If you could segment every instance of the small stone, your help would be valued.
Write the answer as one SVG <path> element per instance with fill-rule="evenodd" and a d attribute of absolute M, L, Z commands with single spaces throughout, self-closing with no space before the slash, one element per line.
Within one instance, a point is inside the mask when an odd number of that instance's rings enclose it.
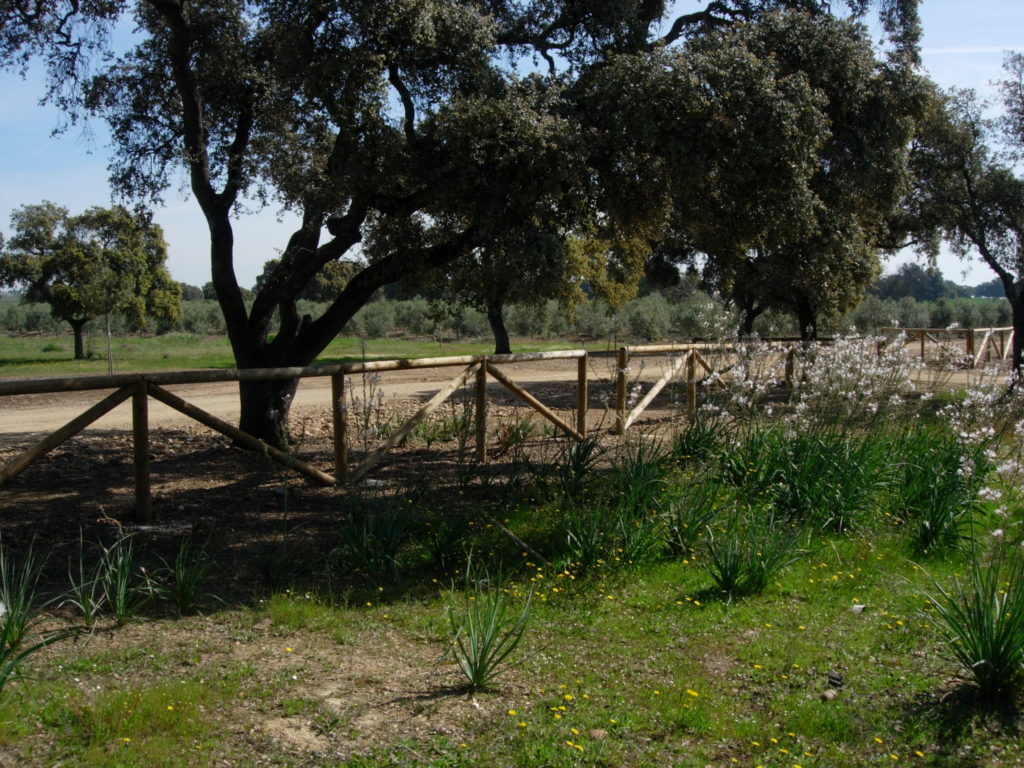
<path fill-rule="evenodd" d="M 839 694 L 836 690 L 831 688 L 827 689 L 820 694 L 820 701 L 825 702 L 831 701 L 837 698 Z"/>
<path fill-rule="evenodd" d="M 588 732 L 589 737 L 596 740 L 604 740 L 607 736 L 607 731 L 603 729 L 590 729 Z"/>
<path fill-rule="evenodd" d="M 859 614 L 864 611 L 866 606 L 861 604 L 855 604 L 850 607 L 849 611 L 855 614 Z"/>

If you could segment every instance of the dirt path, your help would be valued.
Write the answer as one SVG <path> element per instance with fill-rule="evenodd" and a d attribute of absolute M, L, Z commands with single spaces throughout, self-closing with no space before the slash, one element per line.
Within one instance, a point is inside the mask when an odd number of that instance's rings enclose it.
<path fill-rule="evenodd" d="M 0 397 L 0 445 L 18 443 L 32 436 L 50 433 L 67 423 L 104 397 L 107 391 L 93 391 Z M 361 398 L 378 388 L 384 391 L 385 400 L 394 399 L 426 400 L 458 373 L 456 367 L 386 372 L 377 378 L 354 376 L 347 381 L 355 397 Z M 503 367 L 510 377 L 530 391 L 548 389 L 555 383 L 565 398 L 574 397 L 577 374 L 575 360 L 522 363 Z M 171 386 L 172 391 L 191 403 L 231 423 L 237 423 L 240 410 L 237 383 L 221 383 Z M 296 394 L 293 415 L 327 409 L 330 403 L 331 385 L 329 377 L 303 379 Z M 151 428 L 178 428 L 194 423 L 186 416 L 151 398 L 148 406 Z M 86 432 L 131 430 L 131 401 L 122 404 L 95 422 Z M 610 391 L 614 362 L 610 359 L 592 359 L 589 384 L 592 394 Z M 491 381 L 488 394 L 500 401 L 506 397 L 506 391 L 499 383 Z"/>

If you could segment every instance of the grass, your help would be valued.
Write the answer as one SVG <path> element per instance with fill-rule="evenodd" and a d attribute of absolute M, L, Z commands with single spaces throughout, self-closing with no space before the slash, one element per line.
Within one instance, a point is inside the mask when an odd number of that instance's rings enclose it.
<path fill-rule="evenodd" d="M 342 766 L 730 766 L 1004 765 L 1024 754 L 1020 723 L 1020 558 L 986 569 L 990 552 L 1019 546 L 1024 524 L 1018 474 L 1003 479 L 1001 499 L 981 492 L 994 472 L 978 454 L 966 473 L 953 416 L 912 412 L 906 423 L 929 422 L 910 439 L 899 421 L 870 425 L 751 422 L 730 432 L 702 423 L 675 440 L 583 445 L 577 454 L 538 438 L 557 468 L 525 452 L 516 487 L 488 481 L 348 493 L 329 529 L 282 535 L 275 575 L 195 617 L 155 600 L 120 619 L 108 604 L 87 637 L 38 649 L 0 700 L 0 764 L 213 766 L 227 764 Z M 914 489 L 928 486 L 927 469 L 959 495 L 955 534 L 923 550 L 917 521 L 933 519 Z M 500 584 L 462 579 L 471 560 L 484 571 L 504 574 Z M 525 553 L 493 524 L 497 521 L 532 546 Z M 1020 447 L 991 444 L 994 465 Z M 140 573 L 135 560 L 120 573 Z M 209 551 L 212 562 L 232 551 Z M 926 568 L 910 558 L 927 553 Z"/>
<path fill-rule="evenodd" d="M 957 734 L 947 732 L 943 699 L 953 671 L 923 610 L 928 578 L 903 557 L 898 535 L 838 539 L 781 573 L 765 592 L 733 604 L 700 598 L 710 581 L 701 567 L 674 560 L 627 571 L 599 570 L 585 578 L 547 573 L 536 588 L 516 667 L 494 681 L 492 692 L 476 695 L 481 709 L 461 720 L 465 701 L 442 691 L 460 678 L 435 661 L 445 642 L 443 615 L 449 598 L 443 588 L 429 598 L 401 597 L 381 603 L 325 601 L 299 594 L 275 596 L 254 612 L 224 609 L 204 619 L 163 620 L 135 627 L 134 638 L 161 659 L 155 671 L 149 653 L 111 655 L 99 650 L 117 645 L 116 635 L 97 634 L 84 650 L 55 645 L 34 668 L 32 684 L 2 703 L 0 720 L 0 755 L 27 755 L 21 765 L 45 765 L 57 753 L 79 765 L 211 765 L 261 754 L 273 764 L 293 764 L 301 753 L 294 744 L 267 736 L 267 724 L 283 718 L 320 727 L 330 751 L 303 764 L 331 766 L 379 764 L 398 754 L 407 765 L 654 765 L 890 765 L 893 755 L 914 765 L 956 765 L 965 750 L 1019 749 L 1021 738 L 978 709 L 956 710 L 965 720 Z M 454 733 L 420 733 L 401 746 L 378 734 L 376 741 L 325 707 L 334 690 L 352 690 L 395 718 L 422 716 Z M 835 701 L 821 702 L 829 671 L 841 671 L 845 681 Z M 358 648 L 388 655 L 384 670 L 362 667 Z M 404 710 L 386 709 L 401 690 L 422 691 Z M 393 647 L 422 649 L 418 667 L 386 650 Z M 62 664 L 88 650 L 102 664 L 79 664 L 71 674 Z M 933 576 L 944 581 L 963 564 L 954 559 Z M 437 681 L 437 697 L 415 683 L 426 675 Z M 530 579 L 523 573 L 513 601 L 523 600 Z M 236 665 L 243 656 L 254 662 L 243 674 Z M 265 617 L 270 625 L 266 633 L 251 629 Z M 848 610 L 855 602 L 868 606 L 861 614 Z M 346 643 L 338 645 L 337 628 L 345 628 Z M 217 639 L 228 648 L 203 647 Z"/>
<path fill-rule="evenodd" d="M 131 336 L 113 340 L 114 372 L 202 368 L 232 368 L 235 364 L 226 336 L 203 336 L 181 333 L 171 333 L 162 335 Z M 0 336 L 0 376 L 52 376 L 107 372 L 105 337 L 97 335 L 86 341 L 87 360 L 74 361 L 71 335 L 53 336 Z M 354 337 L 341 337 L 333 340 L 317 360 L 322 364 L 359 361 L 365 357 L 382 359 L 485 354 L 493 352 L 493 344 L 483 339 L 441 343 L 429 340 L 387 339 L 372 339 L 364 341 Z M 517 354 L 567 348 L 564 340 L 543 341 L 532 339 L 519 339 L 514 345 Z"/>

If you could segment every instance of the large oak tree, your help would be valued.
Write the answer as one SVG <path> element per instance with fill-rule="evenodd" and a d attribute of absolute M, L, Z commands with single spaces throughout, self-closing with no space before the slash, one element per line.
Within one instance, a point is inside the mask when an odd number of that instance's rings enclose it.
<path fill-rule="evenodd" d="M 657 0 L 611 2 L 479 0 L 355 0 L 346 3 L 311 0 L 9 0 L 0 6 L 0 63 L 17 64 L 41 53 L 51 71 L 50 99 L 74 117 L 97 113 L 109 122 L 114 136 L 112 179 L 117 192 L 133 197 L 158 198 L 182 169 L 209 229 L 211 275 L 238 367 L 307 365 L 379 287 L 502 244 L 578 234 L 607 241 L 634 237 L 657 238 L 667 219 L 666 183 L 684 205 L 716 168 L 740 172 L 747 159 L 729 152 L 731 131 L 754 132 L 761 113 L 743 116 L 728 84 L 757 92 L 771 129 L 787 136 L 816 96 L 799 77 L 772 85 L 770 67 L 733 51 L 735 71 L 703 85 L 685 65 L 673 81 L 658 70 L 683 64 L 671 51 L 681 43 L 739 23 L 756 22 L 765 11 L 788 6 L 826 19 L 830 3 L 814 0 L 713 0 L 697 11 L 666 20 L 667 3 Z M 235 276 L 232 211 L 246 199 L 278 204 L 297 213 L 303 224 L 287 239 L 278 265 L 247 308 Z M 747 175 L 755 182 L 737 201 L 717 197 L 721 217 L 738 211 L 745 227 L 774 226 L 769 189 L 779 174 L 784 195 L 799 194 L 789 183 L 805 175 L 804 150 L 774 142 L 779 158 L 761 151 Z M 295 381 L 241 384 L 242 429 L 280 444 Z M 357 251 L 367 262 L 318 318 L 299 318 L 295 300 L 318 271 Z M 898 50 L 913 52 L 917 34 L 916 0 L 881 0 L 881 12 Z M 104 58 L 116 26 L 128 18 L 138 29 L 129 50 Z M 643 146 L 657 140 L 651 119 L 672 123 L 677 141 L 667 148 Z M 678 110 L 672 82 L 682 85 L 693 103 Z M 644 119 L 630 121 L 618 104 L 642 106 Z M 870 0 L 846 0 L 855 13 L 865 12 Z M 268 333 L 276 313 L 280 330 Z"/>

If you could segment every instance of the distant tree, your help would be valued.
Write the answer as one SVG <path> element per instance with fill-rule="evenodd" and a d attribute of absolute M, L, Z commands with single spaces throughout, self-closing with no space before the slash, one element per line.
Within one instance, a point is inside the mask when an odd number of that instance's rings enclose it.
<path fill-rule="evenodd" d="M 925 268 L 915 262 L 909 262 L 900 266 L 896 273 L 878 279 L 869 288 L 869 292 L 883 299 L 898 299 L 909 296 L 918 301 L 934 301 L 941 298 L 958 298 L 970 296 L 972 291 L 943 278 L 942 272 L 936 267 Z"/>
<path fill-rule="evenodd" d="M 77 216 L 70 216 L 66 209 L 49 202 L 17 208 L 11 215 L 13 233 L 0 256 L 0 285 L 21 286 L 25 289 L 23 301 L 49 303 L 52 315 L 71 324 L 74 335 L 75 359 L 84 359 L 83 328 L 90 319 L 117 313 L 142 327 L 148 316 L 175 322 L 180 316 L 181 290 L 165 269 L 167 251 L 161 228 L 146 215 L 136 215 L 121 207 L 107 208 L 94 207 Z"/>
<path fill-rule="evenodd" d="M 178 284 L 181 291 L 181 295 L 182 301 L 193 301 L 202 300 L 204 297 L 202 288 L 185 283 L 179 282 Z"/>
<path fill-rule="evenodd" d="M 972 295 L 977 298 L 1000 298 L 1004 297 L 1004 291 L 1002 282 L 998 277 L 991 280 L 974 286 L 972 291 Z"/>

